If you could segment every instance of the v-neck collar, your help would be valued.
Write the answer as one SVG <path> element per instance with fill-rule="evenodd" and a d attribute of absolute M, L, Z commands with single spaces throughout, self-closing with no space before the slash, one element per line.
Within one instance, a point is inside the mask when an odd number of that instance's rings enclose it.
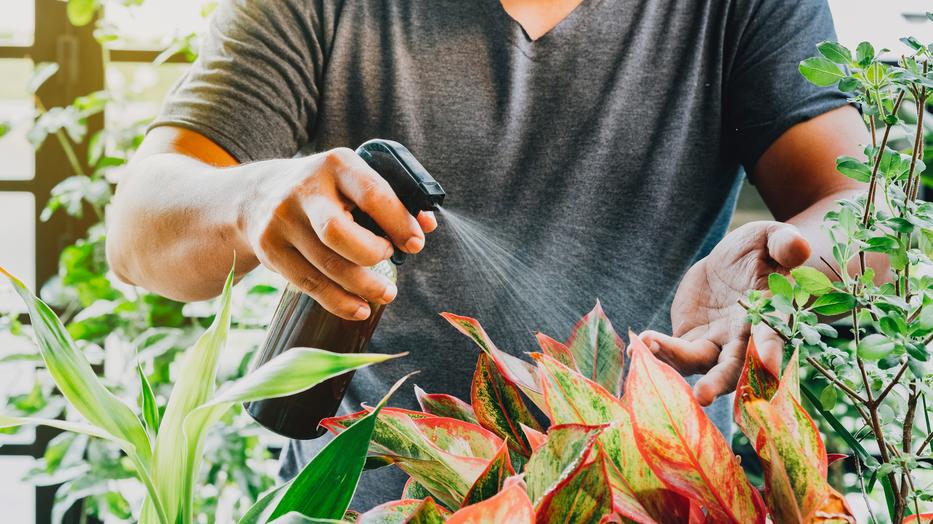
<path fill-rule="evenodd" d="M 506 11 L 500 0 L 488 0 L 490 12 L 497 25 L 507 33 L 510 43 L 523 52 L 527 57 L 534 59 L 549 53 L 551 48 L 559 48 L 570 39 L 574 38 L 583 30 L 588 20 L 592 17 L 592 13 L 598 5 L 602 4 L 604 0 L 583 0 L 577 6 L 552 28 L 535 40 L 531 39 L 524 27 Z"/>

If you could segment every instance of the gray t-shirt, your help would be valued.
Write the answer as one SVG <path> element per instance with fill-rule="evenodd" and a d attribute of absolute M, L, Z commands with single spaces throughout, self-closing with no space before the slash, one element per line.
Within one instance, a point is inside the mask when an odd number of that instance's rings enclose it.
<path fill-rule="evenodd" d="M 399 298 L 388 308 L 368 349 L 377 352 L 411 351 L 409 357 L 356 372 L 342 410 L 376 402 L 394 381 L 411 370 L 423 370 L 412 380 L 428 392 L 447 392 L 466 400 L 478 350 L 437 316 L 442 310 L 478 317 L 501 348 L 518 354 L 535 349 L 533 328 L 563 339 L 574 321 L 599 299 L 618 329 L 670 331 L 670 302 L 682 274 L 721 239 L 731 219 L 743 166 L 751 171 L 760 155 L 790 126 L 847 103 L 842 93 L 811 87 L 797 72 L 797 63 L 834 34 L 826 0 L 586 0 L 545 36 L 533 42 L 496 0 L 365 1 L 361 0 L 229 0 L 221 3 L 198 60 L 169 96 L 156 124 L 186 127 L 208 136 L 242 162 L 288 157 L 344 146 L 353 148 L 370 138 L 388 138 L 405 144 L 448 192 L 447 207 L 483 225 L 487 232 L 459 238 L 444 218 L 423 252 L 400 267 Z M 391 467 L 365 473 L 353 507 L 364 508 L 399 496 L 404 476 Z M 283 474 L 290 477 L 326 439 L 293 443 L 285 458 Z M 392 405 L 415 407 L 410 384 L 392 398 Z M 728 411 L 721 401 L 713 416 L 727 425 Z"/>

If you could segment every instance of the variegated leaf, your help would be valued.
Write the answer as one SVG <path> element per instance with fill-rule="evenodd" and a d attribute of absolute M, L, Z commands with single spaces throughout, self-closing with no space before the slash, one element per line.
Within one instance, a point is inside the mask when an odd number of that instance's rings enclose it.
<path fill-rule="evenodd" d="M 425 488 L 412 478 L 410 476 L 404 484 L 402 492 L 401 499 L 423 499 L 429 497 L 430 493 Z"/>
<path fill-rule="evenodd" d="M 542 446 L 547 440 L 547 435 L 541 432 L 521 424 L 521 428 L 529 443 L 533 452 Z"/>
<path fill-rule="evenodd" d="M 812 460 L 803 455 L 803 451 L 797 440 L 771 404 L 764 400 L 752 400 L 746 402 L 742 410 L 753 420 L 759 428 L 755 449 L 761 459 L 765 480 L 765 496 L 772 520 L 777 524 L 807 522 L 827 498 L 830 488 L 825 479 Z"/>
<path fill-rule="evenodd" d="M 541 524 L 573 523 L 577 524 L 598 523 L 613 511 L 613 499 L 608 476 L 605 459 L 601 453 L 596 453 L 595 458 L 584 463 L 564 479 L 536 505 L 536 523 Z"/>
<path fill-rule="evenodd" d="M 600 437 L 599 442 L 612 464 L 617 469 L 621 480 L 618 484 L 625 487 L 630 495 L 638 500 L 642 506 L 642 510 L 660 522 L 682 522 L 689 511 L 684 497 L 669 490 L 648 465 L 634 443 L 634 436 L 628 414 L 623 407 L 622 402 L 598 384 L 561 364 L 556 360 L 545 355 L 533 354 L 533 358 L 537 361 L 548 414 L 553 424 L 579 423 L 593 425 L 612 423 Z"/>
<path fill-rule="evenodd" d="M 615 331 L 602 309 L 598 300 L 594 309 L 582 318 L 573 329 L 566 345 L 573 356 L 574 361 L 581 374 L 598 383 L 611 393 L 617 397 L 621 394 L 625 349 L 625 344 Z"/>
<path fill-rule="evenodd" d="M 784 422 L 800 448 L 802 455 L 810 460 L 825 479 L 828 469 L 828 457 L 823 440 L 815 423 L 800 403 L 798 353 L 795 351 L 783 373 L 778 388 L 770 402 L 777 414 Z"/>
<path fill-rule="evenodd" d="M 415 394 L 421 408 L 426 413 L 437 416 L 453 418 L 476 424 L 478 423 L 475 414 L 471 405 L 451 395 L 443 394 L 429 394 L 425 392 L 419 387 L 415 385 Z"/>
<path fill-rule="evenodd" d="M 406 520 L 404 524 L 443 524 L 450 513 L 446 509 L 439 506 L 432 497 L 427 497 L 421 503 Z"/>
<path fill-rule="evenodd" d="M 933 513 L 924 513 L 922 514 L 917 514 L 908 516 L 903 519 L 902 524 L 933 524 Z"/>
<path fill-rule="evenodd" d="M 471 389 L 471 402 L 477 418 L 480 424 L 502 438 L 507 439 L 511 448 L 526 457 L 531 454 L 531 447 L 520 426 L 523 425 L 540 431 L 542 428 L 524 403 L 518 389 L 504 378 L 487 354 L 481 354 L 478 359 Z"/>
<path fill-rule="evenodd" d="M 605 522 L 633 522 L 643 524 L 652 524 L 659 521 L 648 512 L 633 491 L 628 481 L 624 479 L 618 469 L 609 458 L 605 456 L 605 446 L 599 445 L 606 462 L 606 466 L 612 497 L 612 515 L 606 515 Z M 657 509 L 657 513 L 671 517 L 670 522 L 684 522 L 679 508 L 680 502 L 686 500 L 671 492 L 666 493 L 677 502 L 668 508 L 666 513 L 663 508 Z"/>
<path fill-rule="evenodd" d="M 529 496 L 536 505 L 544 497 L 580 467 L 589 454 L 604 426 L 591 426 L 579 424 L 566 424 L 554 426 L 549 430 L 547 443 L 532 455 L 524 470 L 524 476 Z"/>
<path fill-rule="evenodd" d="M 541 348 L 543 353 L 554 358 L 569 368 L 579 371 L 573 356 L 568 346 L 542 333 L 538 332 L 536 336 L 538 343 Z"/>
<path fill-rule="evenodd" d="M 657 359 L 633 332 L 631 338 L 631 363 L 623 403 L 630 416 L 638 448 L 656 475 L 672 489 L 701 502 L 715 520 L 743 524 L 765 522 L 765 507 L 760 495 L 748 482 L 742 469 L 722 435 L 709 419 L 693 395 L 691 388 L 677 371 Z"/>
<path fill-rule="evenodd" d="M 447 524 L 532 524 L 534 520 L 534 511 L 528 496 L 520 483 L 513 483 L 508 485 L 496 495 L 479 503 L 461 508 L 448 518 Z"/>
<path fill-rule="evenodd" d="M 415 499 L 405 499 L 388 502 L 375 507 L 360 515 L 356 521 L 356 524 L 404 524 L 414 515 L 416 511 L 424 505 L 427 500 L 431 500 L 432 505 L 434 500 L 429 497 L 423 500 Z M 449 511 L 435 504 L 434 506 L 442 516 L 449 515 Z"/>
<path fill-rule="evenodd" d="M 813 518 L 808 524 L 856 524 L 857 521 L 851 508 L 848 504 L 844 496 L 834 489 L 830 488 L 830 492 L 825 503 L 816 512 Z M 926 522 L 922 524 L 930 524 Z"/>
<path fill-rule="evenodd" d="M 736 423 L 750 439 L 754 443 L 755 437 L 748 425 L 747 419 L 743 417 L 742 408 L 742 402 L 745 395 L 760 399 L 770 400 L 776 391 L 780 380 L 769 370 L 765 366 L 757 350 L 754 340 L 750 338 L 747 348 L 744 366 L 735 390 L 736 394 L 734 400 L 734 419 Z"/>
<path fill-rule="evenodd" d="M 531 364 L 520 359 L 497 348 L 477 320 L 470 317 L 456 315 L 449 313 L 441 313 L 441 316 L 459 331 L 467 336 L 477 344 L 492 360 L 505 378 L 520 389 L 533 403 L 543 410 L 543 400 L 540 388 L 535 379 L 534 369 Z"/>
<path fill-rule="evenodd" d="M 462 506 L 466 506 L 477 503 L 492 497 L 502 489 L 505 479 L 515 474 L 509 456 L 508 446 L 504 443 L 499 450 L 491 460 L 486 468 L 480 475 L 474 483 L 465 497 Z"/>

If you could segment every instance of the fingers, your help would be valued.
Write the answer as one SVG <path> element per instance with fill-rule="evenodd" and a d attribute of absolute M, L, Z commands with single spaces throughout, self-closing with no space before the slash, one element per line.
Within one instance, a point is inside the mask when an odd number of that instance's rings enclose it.
<path fill-rule="evenodd" d="M 367 268 L 348 260 L 327 246 L 313 232 L 296 226 L 291 232 L 290 241 L 298 250 L 302 256 L 329 279 L 347 291 L 371 302 L 387 304 L 393 300 L 397 294 L 397 287 L 387 278 Z"/>
<path fill-rule="evenodd" d="M 685 375 L 704 373 L 712 367 L 717 364 L 720 354 L 719 347 L 711 341 L 703 339 L 689 340 L 671 336 L 654 331 L 645 331 L 639 335 L 656 357 L 670 365 Z"/>
<path fill-rule="evenodd" d="M 354 222 L 350 214 L 335 200 L 326 196 L 312 196 L 303 200 L 302 207 L 310 222 L 313 231 L 323 244 L 344 258 L 360 266 L 370 267 L 392 256 L 393 246 L 388 240 L 375 234 Z"/>
<path fill-rule="evenodd" d="M 305 259 L 303 255 L 293 248 L 286 248 L 275 251 L 275 259 L 271 261 L 274 268 L 281 274 L 305 293 L 309 295 L 328 311 L 342 318 L 349 320 L 363 320 L 369 317 L 371 310 L 367 302 L 361 298 L 346 291 L 332 281 Z"/>
<path fill-rule="evenodd" d="M 744 365 L 744 352 L 746 347 L 744 343 L 734 342 L 724 346 L 719 356 L 718 362 L 702 377 L 698 381 L 694 387 L 694 392 L 698 402 L 703 406 L 708 406 L 717 398 L 734 390 Z"/>
<path fill-rule="evenodd" d="M 328 153 L 325 161 L 334 173 L 338 190 L 378 224 L 386 233 L 394 244 L 404 251 L 410 253 L 417 253 L 423 248 L 425 239 L 423 231 L 418 221 L 408 211 L 393 191 L 386 180 L 367 165 L 365 161 L 349 149 L 337 149 Z"/>
<path fill-rule="evenodd" d="M 785 268 L 794 268 L 803 264 L 809 259 L 811 252 L 809 243 L 794 225 L 781 223 L 775 223 L 768 234 L 767 246 L 769 257 Z"/>
<path fill-rule="evenodd" d="M 420 211 L 417 217 L 417 220 L 422 229 L 424 233 L 430 233 L 434 231 L 438 226 L 437 220 L 434 212 L 428 211 Z"/>

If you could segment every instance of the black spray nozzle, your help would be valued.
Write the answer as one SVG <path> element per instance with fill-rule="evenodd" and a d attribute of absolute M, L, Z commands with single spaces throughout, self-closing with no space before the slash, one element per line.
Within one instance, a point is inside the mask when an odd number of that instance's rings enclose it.
<path fill-rule="evenodd" d="M 356 153 L 372 168 L 384 178 L 410 213 L 415 217 L 421 211 L 436 210 L 442 204 L 446 194 L 441 186 L 403 145 L 393 141 L 381 139 L 374 139 L 366 142 L 356 149 Z M 358 223 L 377 234 L 385 236 L 381 228 L 369 217 L 358 211 L 353 214 Z M 404 261 L 405 254 L 397 249 L 391 260 L 398 265 Z"/>

